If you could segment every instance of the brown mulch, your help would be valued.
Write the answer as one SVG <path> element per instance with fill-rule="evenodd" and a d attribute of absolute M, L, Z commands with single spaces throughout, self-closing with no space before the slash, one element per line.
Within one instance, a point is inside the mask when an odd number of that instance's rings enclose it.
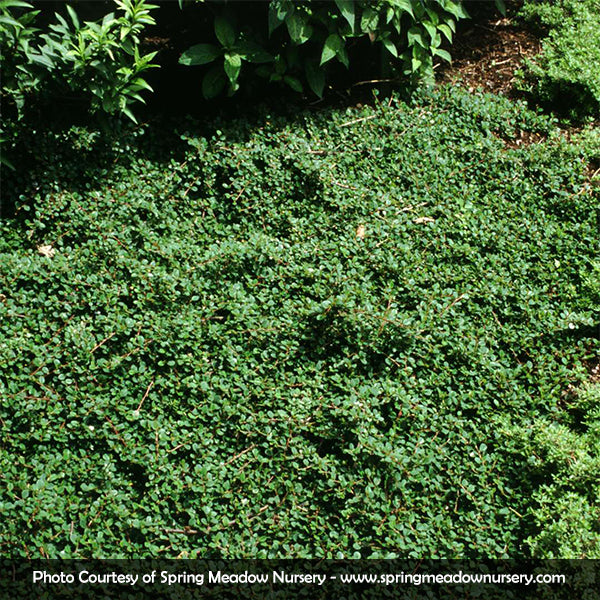
<path fill-rule="evenodd" d="M 173 45 L 171 40 L 169 37 L 159 36 L 147 36 L 142 39 L 142 45 L 146 48 L 151 50 L 155 50 L 172 49 Z"/>
<path fill-rule="evenodd" d="M 520 130 L 517 137 L 514 139 L 504 139 L 505 146 L 511 149 L 515 149 L 544 141 L 548 137 L 544 133 Z"/>
<path fill-rule="evenodd" d="M 541 39 L 516 18 L 504 18 L 498 19 L 494 18 L 465 22 L 465 29 L 458 31 L 450 49 L 453 60 L 451 64 L 444 62 L 436 65 L 436 78 L 439 83 L 454 83 L 465 87 L 470 91 L 477 89 L 505 95 L 512 98 L 525 97 L 514 88 L 516 78 L 515 73 L 523 64 L 524 60 L 532 58 L 541 51 Z M 519 131 L 517 139 L 504 139 L 507 148 L 514 149 L 543 141 L 546 135 L 537 132 Z M 569 140 L 584 129 L 584 125 L 573 123 L 562 123 L 560 127 L 565 138 Z M 598 185 L 600 170 L 600 164 L 593 163 L 588 166 L 588 179 Z M 585 127 L 593 126 L 600 127 L 600 120 L 592 124 L 588 123 Z"/>
<path fill-rule="evenodd" d="M 485 91 L 513 95 L 514 72 L 522 65 L 524 58 L 529 58 L 540 52 L 540 39 L 518 24 L 513 19 L 503 18 L 495 21 L 471 24 L 470 28 L 458 33 L 451 49 L 453 60 L 451 64 L 443 63 L 437 67 L 437 77 L 440 82 L 456 82 L 462 79 L 462 84 L 471 90 L 482 87 Z"/>

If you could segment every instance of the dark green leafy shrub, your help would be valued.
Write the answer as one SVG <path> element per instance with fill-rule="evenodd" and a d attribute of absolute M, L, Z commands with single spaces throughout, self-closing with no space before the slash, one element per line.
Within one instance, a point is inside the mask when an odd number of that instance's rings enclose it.
<path fill-rule="evenodd" d="M 539 558 L 600 559 L 600 485 L 598 475 L 600 471 L 600 386 L 591 384 L 571 393 L 568 399 L 569 412 L 552 419 L 547 417 L 537 419 L 526 429 L 522 428 L 512 433 L 522 440 L 533 471 L 539 473 L 544 482 L 535 492 L 533 513 L 539 531 L 527 540 L 533 555 Z"/>
<path fill-rule="evenodd" d="M 239 88 L 239 77 L 244 63 L 264 63 L 255 73 L 272 81 L 283 82 L 295 91 L 302 92 L 306 83 L 315 94 L 322 96 L 326 81 L 327 65 L 332 61 L 338 61 L 348 69 L 353 49 L 361 38 L 381 45 L 383 68 L 395 61 L 401 73 L 416 80 L 433 80 L 433 60 L 436 56 L 450 61 L 450 54 L 442 46 L 443 41 L 451 43 L 457 20 L 467 16 L 461 0 L 380 0 L 370 3 L 363 3 L 352 0 L 295 3 L 289 0 L 272 0 L 262 5 L 238 3 L 233 10 L 227 3 L 222 9 L 202 5 L 201 10 L 215 10 L 214 23 L 215 42 L 194 45 L 182 54 L 179 63 L 187 65 L 213 65 L 203 77 L 203 91 L 206 97 L 216 96 L 226 88 L 232 93 Z"/>
<path fill-rule="evenodd" d="M 55 103 L 67 95 L 86 98 L 91 110 L 109 113 L 122 113 L 135 120 L 129 105 L 143 100 L 139 92 L 151 89 L 141 75 L 152 66 L 151 62 L 156 53 L 141 55 L 139 51 L 140 34 L 146 26 L 155 24 L 149 10 L 156 8 L 144 0 L 115 0 L 115 5 L 121 14 L 108 13 L 100 20 L 81 23 L 74 9 L 65 3 L 68 19 L 56 12 L 53 21 L 43 29 L 37 27 L 40 10 L 30 10 L 34 6 L 21 0 L 1 0 L 0 5 L 0 64 L 2 70 L 2 95 L 5 111 L 7 102 L 13 104 L 21 118 L 27 103 Z"/>
<path fill-rule="evenodd" d="M 200 135 L 194 122 L 181 123 L 175 144 L 172 124 L 114 143 L 82 130 L 68 133 L 62 151 L 53 134 L 33 135 L 44 161 L 19 183 L 20 202 L 15 220 L 0 223 L 0 470 L 2 477 L 0 553 L 34 557 L 144 556 L 329 557 L 495 557 L 527 553 L 526 541 L 550 524 L 536 519 L 532 469 L 506 425 L 523 426 L 561 411 L 563 390 L 586 377 L 585 361 L 599 352 L 600 341 L 584 329 L 594 315 L 580 277 L 597 255 L 594 190 L 587 183 L 585 151 L 558 136 L 553 121 L 499 98 L 444 89 L 408 104 L 396 101 L 376 107 L 300 114 L 288 120 L 264 113 L 254 121 L 215 121 L 213 133 Z M 548 134 L 546 142 L 510 149 L 522 130 Z"/>
<path fill-rule="evenodd" d="M 549 34 L 542 41 L 542 50 L 539 55 L 525 62 L 525 66 L 519 86 L 544 105 L 554 108 L 576 119 L 600 116 L 600 40 L 600 2 L 596 0 L 561 0 L 549 2 L 534 0 L 528 0 L 522 10 L 522 15 L 526 20 L 537 24 Z"/>

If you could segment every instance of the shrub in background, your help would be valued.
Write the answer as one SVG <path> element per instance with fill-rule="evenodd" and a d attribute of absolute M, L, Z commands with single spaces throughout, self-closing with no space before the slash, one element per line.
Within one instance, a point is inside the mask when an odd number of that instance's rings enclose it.
<path fill-rule="evenodd" d="M 1 95 L 4 119 L 0 131 L 0 164 L 14 170 L 13 161 L 6 154 L 12 155 L 24 128 L 33 126 L 44 128 L 53 126 L 51 115 L 57 114 L 66 115 L 75 103 L 88 108 L 92 113 L 126 115 L 132 122 L 136 120 L 131 108 L 132 103 L 145 102 L 140 94 L 143 90 L 153 91 L 142 75 L 151 67 L 155 52 L 140 54 L 140 35 L 145 28 L 155 22 L 149 11 L 156 7 L 143 0 L 114 0 L 118 11 L 105 14 L 101 20 L 81 23 L 74 8 L 65 2 L 66 15 L 55 13 L 53 21 L 46 25 L 41 24 L 40 10 L 32 10 L 35 6 L 21 0 L 0 0 L 0 67 L 2 71 Z M 36 118 L 24 119 L 25 115 Z"/>
<path fill-rule="evenodd" d="M 531 470 L 543 482 L 533 494 L 533 513 L 537 532 L 526 540 L 535 558 L 564 559 L 600 559 L 600 455 L 600 384 L 589 384 L 571 393 L 567 401 L 568 411 L 559 412 L 554 418 L 545 417 L 534 420 L 529 427 L 520 426 L 518 430 L 513 432 L 524 443 L 524 456 L 528 456 Z"/>
<path fill-rule="evenodd" d="M 535 24 L 548 34 L 542 42 L 542 50 L 540 54 L 531 59 L 526 60 L 521 76 L 519 87 L 544 105 L 555 107 L 572 118 L 600 117 L 600 17 L 600 0 L 561 0 L 549 2 L 537 0 L 527 0 L 521 12 L 522 16 L 528 21 Z"/>
<path fill-rule="evenodd" d="M 239 77 L 244 63 L 263 63 L 254 73 L 273 81 L 281 81 L 297 92 L 302 92 L 306 85 L 319 97 L 324 93 L 328 62 L 338 61 L 348 69 L 352 55 L 352 47 L 360 37 L 381 45 L 383 72 L 387 73 L 387 64 L 396 60 L 400 73 L 414 80 L 433 80 L 433 60 L 436 56 L 449 61 L 451 56 L 442 46 L 443 42 L 451 43 L 457 20 L 468 16 L 461 0 L 383 0 L 367 3 L 350 0 L 295 2 L 288 0 L 273 0 L 263 5 L 237 3 L 234 10 L 231 4 L 202 6 L 214 11 L 214 41 L 193 46 L 181 54 L 180 63 L 187 65 L 213 65 L 204 76 L 202 85 L 205 97 L 213 97 L 227 88 L 230 94 L 239 88 Z"/>
<path fill-rule="evenodd" d="M 151 89 L 142 76 L 145 71 L 155 65 L 151 62 L 156 53 L 139 54 L 140 35 L 146 26 L 155 24 L 150 12 L 155 7 L 144 0 L 114 0 L 119 13 L 107 13 L 101 20 L 81 23 L 74 9 L 65 3 L 67 15 L 55 14 L 55 20 L 42 30 L 37 25 L 39 13 L 32 5 L 21 0 L 1 0 L 0 5 L 0 66 L 2 70 L 2 97 L 5 110 L 7 102 L 16 108 L 18 116 L 22 117 L 28 103 L 62 102 L 67 96 L 85 100 L 92 111 L 102 111 L 110 114 L 121 113 L 135 120 L 129 105 L 144 101 L 139 92 Z"/>

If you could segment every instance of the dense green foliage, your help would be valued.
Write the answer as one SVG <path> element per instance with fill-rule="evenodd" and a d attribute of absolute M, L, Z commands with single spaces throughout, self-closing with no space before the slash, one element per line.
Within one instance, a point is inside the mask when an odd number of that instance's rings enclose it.
<path fill-rule="evenodd" d="M 43 104 L 65 102 L 65 98 L 81 99 L 88 103 L 91 110 L 125 114 L 135 120 L 129 106 L 134 102 L 143 100 L 139 92 L 150 87 L 140 75 L 152 66 L 151 62 L 156 52 L 140 55 L 140 35 L 144 28 L 155 23 L 149 12 L 154 7 L 143 0 L 115 0 L 118 15 L 113 12 L 104 15 L 101 20 L 81 22 L 72 6 L 65 2 L 65 14 L 55 13 L 53 21 L 44 27 L 39 21 L 40 11 L 22 0 L 0 0 L 0 67 L 2 71 L 2 97 L 5 114 L 13 104 L 21 118 L 28 103 Z"/>
<path fill-rule="evenodd" d="M 450 60 L 450 55 L 441 45 L 451 43 L 457 19 L 467 16 L 460 0 L 382 0 L 367 4 L 346 0 L 295 3 L 288 0 L 274 0 L 267 3 L 179 3 L 181 10 L 195 12 L 194 24 L 208 20 L 211 27 L 197 30 L 202 42 L 188 49 L 179 59 L 183 65 L 212 65 L 203 75 L 201 87 L 206 98 L 214 97 L 228 87 L 230 94 L 237 90 L 244 63 L 260 64 L 250 75 L 282 83 L 301 93 L 305 88 L 304 79 L 315 93 L 322 97 L 330 64 L 336 60 L 349 67 L 350 55 L 363 54 L 364 47 L 353 47 L 361 39 L 381 43 L 380 76 L 390 76 L 390 60 L 401 64 L 407 83 L 433 78 L 433 57 Z M 145 53 L 143 36 L 156 22 L 151 13 L 157 7 L 146 0 L 114 0 L 115 12 L 106 12 L 109 5 L 100 1 L 86 3 L 58 2 L 59 10 L 52 14 L 46 3 L 31 4 L 22 0 L 0 0 L 0 67 L 2 71 L 1 94 L 4 118 L 0 127 L 1 163 L 13 169 L 13 147 L 22 130 L 30 126 L 38 128 L 56 116 L 63 118 L 89 111 L 101 115 L 125 115 L 135 122 L 132 104 L 145 101 L 140 93 L 153 90 L 144 77 L 152 66 L 158 52 Z M 78 12 L 94 16 L 87 19 L 78 17 Z"/>
<path fill-rule="evenodd" d="M 527 0 L 521 12 L 522 16 L 542 29 L 548 36 L 542 40 L 542 52 L 532 59 L 527 60 L 520 86 L 538 101 L 547 106 L 560 109 L 571 117 L 578 118 L 589 116 L 596 118 L 600 117 L 600 27 L 600 0 Z"/>
<path fill-rule="evenodd" d="M 239 77 L 243 63 L 264 63 L 255 73 L 272 81 L 281 81 L 301 93 L 304 79 L 315 94 L 322 96 L 326 80 L 326 66 L 333 58 L 348 67 L 356 51 L 365 52 L 355 43 L 362 37 L 382 46 L 382 69 L 386 72 L 396 58 L 404 75 L 419 80 L 433 80 L 433 59 L 437 56 L 450 61 L 450 53 L 441 47 L 443 40 L 451 42 L 458 19 L 468 16 L 461 0 L 381 0 L 365 3 L 348 0 L 296 2 L 289 0 L 272 0 L 264 5 L 238 3 L 233 11 L 228 3 L 209 7 L 214 11 L 214 43 L 199 43 L 182 54 L 180 62 L 187 65 L 215 64 L 203 75 L 203 91 L 207 97 L 216 96 L 227 87 L 232 94 L 239 88 Z M 189 7 L 198 10 L 198 5 Z M 208 9 L 203 3 L 202 10 Z"/>
<path fill-rule="evenodd" d="M 597 440 L 597 408 L 590 408 L 586 442 L 564 437 L 564 445 L 549 451 L 562 432 L 563 392 L 587 378 L 585 363 L 600 350 L 590 286 L 598 244 L 594 210 L 599 200 L 586 175 L 587 151 L 557 135 L 552 121 L 502 99 L 445 89 L 407 104 L 395 100 L 383 106 L 301 114 L 290 120 L 264 114 L 253 121 L 221 122 L 209 133 L 193 123 L 138 131 L 128 139 L 114 142 L 88 130 L 42 136 L 30 131 L 24 142 L 39 148 L 39 164 L 3 183 L 21 191 L 16 219 L 0 224 L 0 415 L 1 555 L 95 556 L 378 557 L 522 556 L 530 546 L 540 555 L 578 555 L 590 549 L 598 499 L 582 487 L 575 490 L 589 514 L 580 545 L 565 544 L 554 510 L 569 501 L 567 483 L 579 477 L 579 466 L 565 463 L 566 451 Z M 524 148 L 511 144 L 523 130 L 548 133 L 548 140 Z M 598 449 L 581 454 L 581 485 L 591 477 Z M 531 452 L 546 453 L 552 471 L 531 463 Z M 527 443 L 515 431 L 537 431 Z"/>
<path fill-rule="evenodd" d="M 538 505 L 534 512 L 539 531 L 527 541 L 535 555 L 551 558 L 576 557 L 600 559 L 600 385 L 594 384 L 573 392 L 568 398 L 568 410 L 561 413 L 558 419 L 541 418 L 533 422 L 531 427 L 512 433 L 523 440 L 524 452 L 530 453 L 532 470 L 545 474 L 549 473 L 548 480 L 536 492 L 534 498 Z"/>

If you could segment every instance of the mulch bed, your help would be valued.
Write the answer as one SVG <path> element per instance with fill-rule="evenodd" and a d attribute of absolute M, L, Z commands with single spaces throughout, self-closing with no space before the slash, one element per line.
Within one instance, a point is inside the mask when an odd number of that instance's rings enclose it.
<path fill-rule="evenodd" d="M 467 29 L 458 33 L 451 49 L 453 60 L 451 64 L 443 63 L 436 68 L 438 81 L 455 83 L 460 82 L 471 90 L 482 88 L 487 91 L 509 95 L 514 95 L 513 84 L 515 80 L 515 71 L 522 65 L 524 58 L 530 58 L 539 53 L 541 47 L 539 38 L 509 17 L 483 23 L 469 23 Z"/>

